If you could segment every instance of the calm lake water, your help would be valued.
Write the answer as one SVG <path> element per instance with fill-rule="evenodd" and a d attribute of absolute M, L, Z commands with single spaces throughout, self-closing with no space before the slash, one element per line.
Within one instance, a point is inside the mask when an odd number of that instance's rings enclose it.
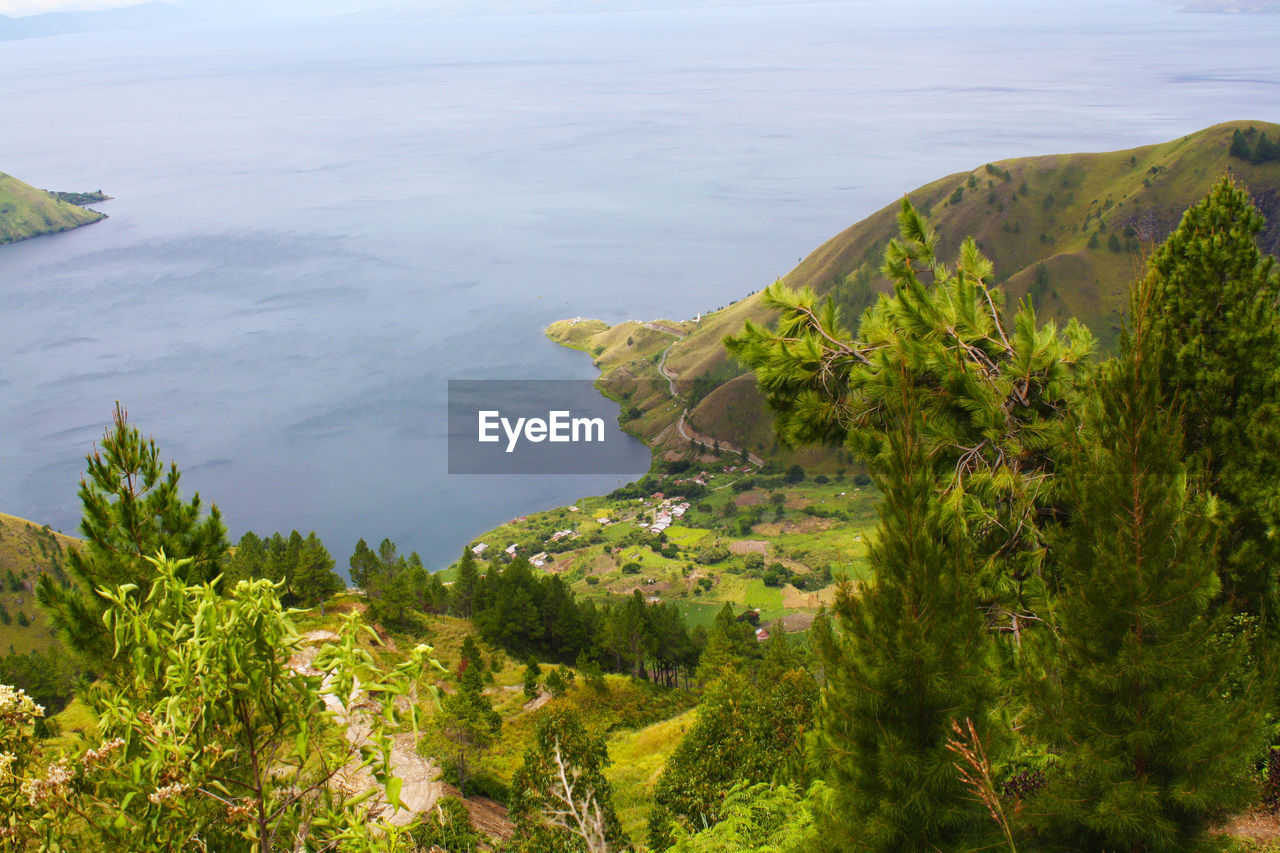
<path fill-rule="evenodd" d="M 1107 150 L 1158 142 L 1228 119 L 1280 120 L 1280 16 L 1187 15 L 1148 0 L 1041 4 L 880 1 L 801 6 L 405 21 L 335 18 L 238 28 L 184 27 L 0 43 L 0 169 L 43 188 L 108 191 L 105 223 L 0 249 L 0 509 L 71 531 L 78 525 L 77 478 L 117 399 L 182 469 L 184 486 L 219 504 L 232 531 L 317 530 L 344 569 L 356 538 L 388 538 L 444 566 L 470 537 L 512 516 L 610 490 L 620 477 L 451 477 L 446 474 L 444 399 L 448 378 L 592 378 L 589 360 L 545 341 L 541 329 L 558 317 L 683 318 L 727 303 L 774 280 L 829 236 L 921 183 L 999 158 L 1064 151 Z M 637 475 L 648 457 L 635 446 Z"/>

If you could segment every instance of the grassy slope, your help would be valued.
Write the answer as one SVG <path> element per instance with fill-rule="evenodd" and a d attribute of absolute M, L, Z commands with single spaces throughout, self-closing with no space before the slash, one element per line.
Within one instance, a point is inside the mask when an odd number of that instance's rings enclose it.
<path fill-rule="evenodd" d="M 24 183 L 4 173 L 0 173 L 0 244 L 13 242 L 44 234 L 68 230 L 105 219 L 105 214 L 58 200 L 46 192 Z"/>
<path fill-rule="evenodd" d="M 1010 304 L 1036 290 L 1034 302 L 1042 319 L 1080 318 L 1107 348 L 1116 338 L 1128 285 L 1141 268 L 1141 257 L 1175 228 L 1184 210 L 1199 199 L 1228 169 L 1249 188 L 1270 224 L 1259 240 L 1265 251 L 1280 255 L 1280 163 L 1251 164 L 1227 155 L 1233 130 L 1254 127 L 1274 138 L 1280 125 L 1244 121 L 1217 125 L 1170 142 L 1117 152 L 1055 155 L 1001 161 L 942 178 L 908 193 L 913 203 L 927 212 L 940 238 L 941 257 L 951 258 L 965 236 L 972 235 L 995 265 L 997 282 Z M 747 319 L 766 322 L 772 318 L 756 293 L 693 324 L 665 324 L 691 330 L 687 337 L 671 346 L 665 366 L 683 382 L 702 375 L 724 381 L 689 412 L 689 421 L 698 430 L 772 456 L 779 454 L 765 408 L 752 380 L 728 359 L 721 344 L 725 335 L 737 332 Z M 783 279 L 790 287 L 811 287 L 850 308 L 861 308 L 868 293 L 889 289 L 879 270 L 884 248 L 896 232 L 896 200 L 818 247 Z M 547 331 L 553 338 L 593 353 L 605 376 L 639 376 L 659 382 L 647 348 L 619 348 L 616 330 L 588 321 L 570 332 L 559 323 Z M 672 446 L 670 430 L 662 432 L 674 416 L 648 415 L 627 427 L 657 446 Z M 780 454 L 780 459 L 822 468 L 823 454 Z M 1122 244 L 1120 252 L 1108 247 L 1113 233 Z"/>
<path fill-rule="evenodd" d="M 612 763 L 604 773 L 613 789 L 613 802 L 623 828 L 634 842 L 641 843 L 647 838 L 647 823 L 653 800 L 653 788 L 666 761 L 678 745 L 680 740 L 696 721 L 696 710 L 689 711 L 638 730 L 616 732 L 607 742 Z"/>
<path fill-rule="evenodd" d="M 652 786 L 661 767 L 693 720 L 690 707 L 697 697 L 685 690 L 665 690 L 618 675 L 607 675 L 601 688 L 590 687 L 577 672 L 574 683 L 563 698 L 530 704 L 522 690 L 524 663 L 482 642 L 469 621 L 443 615 L 424 618 L 425 641 L 433 646 L 433 654 L 450 672 L 431 677 L 442 690 L 453 691 L 463 638 L 472 633 L 486 661 L 501 664 L 486 692 L 503 719 L 502 729 L 491 749 L 480 758 L 476 769 L 508 785 L 533 743 L 539 719 L 557 707 L 575 708 L 590 731 L 606 737 L 612 762 L 605 772 L 614 788 L 614 801 L 624 825 L 635 840 L 643 840 L 651 801 Z M 335 629 L 339 620 L 336 614 L 319 619 L 314 612 L 298 620 L 303 630 Z M 386 648 L 374 650 L 382 665 L 391 666 L 400 660 L 400 653 Z M 419 708 L 428 722 L 434 715 L 434 707 L 424 701 Z M 553 665 L 543 664 L 544 678 Z M 402 640 L 400 645 L 407 648 L 410 641 Z"/>
<path fill-rule="evenodd" d="M 54 644 L 44 612 L 35 601 L 34 590 L 39 575 L 58 566 L 65 566 L 65 551 L 76 544 L 77 540 L 17 517 L 0 514 L 0 594 L 0 600 L 11 617 L 10 625 L 0 624 L 0 655 L 12 650 L 23 653 L 35 648 L 46 648 Z M 21 590 L 12 590 L 7 581 L 9 571 L 14 571 L 21 583 Z M 20 626 L 17 619 L 20 612 L 28 617 L 30 625 Z"/>

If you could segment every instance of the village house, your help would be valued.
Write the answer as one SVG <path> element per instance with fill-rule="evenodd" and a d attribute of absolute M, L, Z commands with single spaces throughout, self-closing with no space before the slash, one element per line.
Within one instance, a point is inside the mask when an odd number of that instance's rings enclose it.
<path fill-rule="evenodd" d="M 487 543 L 481 542 L 471 549 L 473 554 L 477 558 L 481 558 L 483 554 L 487 551 L 488 547 Z"/>

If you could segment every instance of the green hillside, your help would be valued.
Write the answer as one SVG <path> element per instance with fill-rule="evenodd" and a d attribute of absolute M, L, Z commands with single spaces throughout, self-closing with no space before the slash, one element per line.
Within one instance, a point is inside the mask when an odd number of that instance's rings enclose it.
<path fill-rule="evenodd" d="M 0 244 L 10 243 L 44 234 L 69 230 L 107 218 L 105 214 L 60 200 L 50 193 L 31 186 L 4 173 L 0 173 Z"/>
<path fill-rule="evenodd" d="M 34 591 L 39 575 L 45 572 L 64 573 L 66 550 L 76 544 L 77 540 L 20 518 L 0 513 L 0 655 L 8 654 L 12 650 L 20 654 L 35 649 L 49 648 L 56 642 L 50 631 L 45 613 L 36 601 Z"/>
<path fill-rule="evenodd" d="M 580 500 L 576 505 L 519 517 L 474 539 L 467 547 L 485 544 L 483 565 L 493 565 L 510 545 L 546 572 L 558 575 L 579 597 L 613 602 L 639 591 L 650 601 L 673 602 L 690 625 L 708 626 L 725 603 L 757 611 L 762 625 L 781 619 L 791 632 L 806 630 L 819 609 L 830 604 L 834 593 L 833 578 L 843 576 L 858 582 L 867 576 L 866 541 L 875 525 L 876 492 L 867 477 L 841 475 L 788 482 L 786 475 L 760 475 L 723 461 L 708 468 L 651 474 L 635 489 Z"/>
<path fill-rule="evenodd" d="M 995 266 L 997 284 L 1011 302 L 1030 296 L 1041 316 L 1062 321 L 1074 316 L 1087 325 L 1105 350 L 1116 341 L 1128 285 L 1142 267 L 1142 258 L 1174 229 L 1186 209 L 1229 169 L 1250 191 L 1269 223 L 1258 241 L 1264 252 L 1280 254 L 1280 160 L 1239 157 L 1231 153 L 1234 134 L 1239 130 L 1256 150 L 1258 139 L 1280 139 L 1280 124 L 1242 121 L 1216 125 L 1170 142 L 1117 152 L 1065 154 L 998 161 L 936 180 L 907 194 L 939 233 L 941 256 L 953 255 L 964 238 L 971 235 Z M 745 320 L 770 321 L 770 314 L 755 294 L 693 322 L 628 323 L 612 328 L 595 321 L 564 321 L 547 330 L 553 340 L 591 352 L 608 383 L 607 392 L 640 411 L 623 425 L 659 449 L 683 452 L 690 445 L 677 426 L 686 405 L 685 429 L 781 462 L 825 469 L 841 464 L 827 453 L 786 453 L 778 447 L 753 378 L 727 357 L 722 338 L 740 330 Z M 889 283 L 879 272 L 885 246 L 896 234 L 897 200 L 886 199 L 886 206 L 822 244 L 783 279 L 791 288 L 811 287 L 835 300 L 850 326 Z M 672 403 L 671 385 L 680 397 L 680 406 Z"/>

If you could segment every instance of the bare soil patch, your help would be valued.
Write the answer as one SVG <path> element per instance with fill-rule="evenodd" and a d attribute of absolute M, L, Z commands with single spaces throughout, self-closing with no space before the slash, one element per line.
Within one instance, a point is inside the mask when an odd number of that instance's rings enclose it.
<path fill-rule="evenodd" d="M 552 695 L 548 692 L 541 690 L 537 696 L 523 705 L 523 709 L 526 713 L 534 711 L 544 706 L 552 699 Z"/>
<path fill-rule="evenodd" d="M 728 547 L 729 551 L 734 554 L 741 555 L 756 553 L 767 556 L 769 552 L 769 542 L 762 540 L 738 540 L 730 543 Z"/>
<path fill-rule="evenodd" d="M 803 591 L 788 583 L 782 589 L 784 607 L 789 609 L 796 608 L 811 608 L 815 609 L 823 605 L 831 605 L 834 600 L 834 588 L 830 587 L 816 592 Z M 792 630 L 788 624 L 788 631 Z"/>
<path fill-rule="evenodd" d="M 1267 843 L 1280 840 L 1280 815 L 1262 810 L 1256 810 L 1235 817 L 1218 829 L 1220 833 L 1244 840 Z"/>
<path fill-rule="evenodd" d="M 801 612 L 792 612 L 785 615 L 781 621 L 787 633 L 792 634 L 808 630 L 814 620 L 815 615 L 811 613 Z"/>

